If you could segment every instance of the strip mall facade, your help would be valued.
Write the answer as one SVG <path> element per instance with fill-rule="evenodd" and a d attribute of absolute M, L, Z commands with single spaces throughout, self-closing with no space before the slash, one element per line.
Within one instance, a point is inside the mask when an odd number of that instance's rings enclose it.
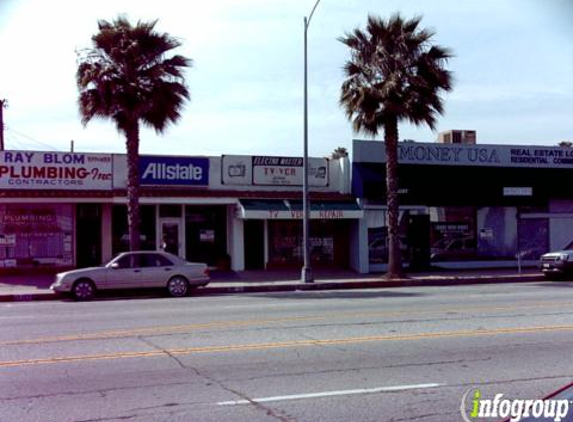
<path fill-rule="evenodd" d="M 559 147 L 504 145 L 482 145 L 400 142 L 398 159 L 400 214 L 400 238 L 404 262 L 413 266 L 439 265 L 443 267 L 468 268 L 537 265 L 539 256 L 547 251 L 564 249 L 573 242 L 573 185 L 569 182 L 573 177 L 573 148 Z M 388 255 L 386 194 L 385 190 L 386 160 L 383 142 L 353 141 L 353 194 L 363 206 L 365 215 L 360 224 L 357 242 L 360 246 L 357 268 L 362 272 L 385 271 Z"/>
<path fill-rule="evenodd" d="M 302 159 L 297 157 L 232 156 L 210 157 L 161 156 L 142 155 L 139 167 L 141 189 L 142 247 L 146 249 L 164 248 L 189 260 L 205 262 L 212 266 L 228 267 L 234 270 L 297 267 L 301 260 L 302 207 L 301 203 Z M 126 156 L 121 154 L 63 153 L 28 151 L 0 151 L 0 272 L 29 268 L 63 268 L 96 265 L 127 249 Z M 350 167 L 347 159 L 333 160 L 312 157 L 310 181 L 312 206 L 311 213 L 311 234 L 312 256 L 315 265 L 350 267 L 352 251 L 347 247 L 364 213 L 350 194 Z"/>
<path fill-rule="evenodd" d="M 567 182 L 573 177 L 573 148 L 532 146 L 476 145 L 400 142 L 399 151 L 400 239 L 404 262 L 411 267 L 433 265 L 460 268 L 536 265 L 541 253 L 566 248 L 573 240 L 573 185 Z M 164 248 L 187 259 L 234 270 L 277 268 L 300 268 L 302 257 L 302 158 L 225 155 L 219 157 L 145 156 L 140 157 L 142 244 L 145 249 Z M 109 154 L 0 151 L 0 272 L 25 268 L 80 267 L 97 264 L 128 248 L 126 197 L 126 156 L 121 154 Z M 352 173 L 348 159 L 310 159 L 311 213 L 311 244 L 313 265 L 352 269 L 362 273 L 385 271 L 388 254 L 384 143 L 372 141 L 354 141 Z"/>

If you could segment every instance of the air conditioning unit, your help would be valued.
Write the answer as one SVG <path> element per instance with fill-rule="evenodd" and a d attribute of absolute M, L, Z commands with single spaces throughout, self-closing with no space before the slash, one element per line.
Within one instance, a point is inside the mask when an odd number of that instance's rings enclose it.
<path fill-rule="evenodd" d="M 438 135 L 438 142 L 441 143 L 464 144 L 476 144 L 477 137 L 475 130 L 450 130 L 448 131 L 440 132 Z"/>

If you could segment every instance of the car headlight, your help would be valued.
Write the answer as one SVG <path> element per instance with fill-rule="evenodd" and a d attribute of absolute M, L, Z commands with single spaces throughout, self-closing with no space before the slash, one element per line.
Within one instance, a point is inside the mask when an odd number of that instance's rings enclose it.
<path fill-rule="evenodd" d="M 562 261 L 568 261 L 569 257 L 569 255 L 567 254 L 560 254 L 559 259 Z"/>

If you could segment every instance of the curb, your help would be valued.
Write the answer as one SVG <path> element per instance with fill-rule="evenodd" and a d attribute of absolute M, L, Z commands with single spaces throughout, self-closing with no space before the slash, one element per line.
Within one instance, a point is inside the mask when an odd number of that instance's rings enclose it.
<path fill-rule="evenodd" d="M 352 281 L 305 283 L 275 284 L 271 283 L 236 286 L 206 286 L 195 292 L 196 295 L 217 294 L 248 293 L 281 292 L 306 291 L 341 290 L 379 288 L 414 287 L 429 287 L 452 286 L 483 284 L 501 284 L 544 281 L 545 277 L 541 274 L 538 275 L 514 276 L 502 276 L 450 277 L 430 279 L 400 279 L 388 281 L 383 280 L 375 281 Z M 39 301 L 60 300 L 62 296 L 52 292 L 39 292 L 41 293 L 0 294 L 0 302 L 22 302 Z"/>

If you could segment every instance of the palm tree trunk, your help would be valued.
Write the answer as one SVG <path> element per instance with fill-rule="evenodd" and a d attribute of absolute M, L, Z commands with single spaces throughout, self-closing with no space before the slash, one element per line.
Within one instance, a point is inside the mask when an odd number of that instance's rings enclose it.
<path fill-rule="evenodd" d="M 398 186 L 398 133 L 397 118 L 387 120 L 384 126 L 384 136 L 387 160 L 386 163 L 386 182 L 388 222 L 389 250 L 387 278 L 399 278 L 403 276 L 400 247 L 399 228 L 399 209 Z"/>
<path fill-rule="evenodd" d="M 127 193 L 128 205 L 128 217 L 129 245 L 131 251 L 140 249 L 140 217 L 139 194 L 139 126 L 137 121 L 129 125 L 126 135 L 127 139 L 126 143 L 127 155 L 128 179 Z"/>

